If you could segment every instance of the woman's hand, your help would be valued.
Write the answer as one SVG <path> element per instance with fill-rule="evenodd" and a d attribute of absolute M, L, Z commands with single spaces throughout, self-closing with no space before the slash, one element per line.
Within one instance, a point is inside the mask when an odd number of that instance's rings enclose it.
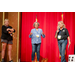
<path fill-rule="evenodd" d="M 30 37 L 32 34 L 34 33 L 30 33 Z"/>
<path fill-rule="evenodd" d="M 57 30 L 57 34 L 59 31 L 60 30 Z"/>
<path fill-rule="evenodd" d="M 10 29 L 11 32 L 15 31 L 13 30 L 15 29 Z"/>
<path fill-rule="evenodd" d="M 13 32 L 8 32 L 10 34 Z"/>
<path fill-rule="evenodd" d="M 7 28 L 7 32 L 8 31 L 11 29 Z"/>
<path fill-rule="evenodd" d="M 43 31 L 42 34 L 44 35 Z"/>

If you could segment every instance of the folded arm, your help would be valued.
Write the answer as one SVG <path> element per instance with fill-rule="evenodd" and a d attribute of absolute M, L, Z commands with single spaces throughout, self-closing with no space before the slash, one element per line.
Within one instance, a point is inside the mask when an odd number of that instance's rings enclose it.
<path fill-rule="evenodd" d="M 15 29 L 11 28 L 12 29 L 8 28 L 7 31 L 15 32 Z"/>

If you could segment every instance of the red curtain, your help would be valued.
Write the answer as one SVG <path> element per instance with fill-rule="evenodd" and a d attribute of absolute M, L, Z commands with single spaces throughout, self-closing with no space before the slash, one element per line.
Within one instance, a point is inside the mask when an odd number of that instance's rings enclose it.
<path fill-rule="evenodd" d="M 75 28 L 74 23 L 74 18 L 75 20 L 74 13 L 72 12 L 67 12 L 65 13 L 64 11 L 64 22 L 65 24 L 67 29 L 68 29 L 71 41 L 70 49 L 68 51 L 68 46 L 67 44 L 66 53 L 66 60 L 68 60 L 68 55 L 70 54 L 74 54 L 74 26 Z"/>
<path fill-rule="evenodd" d="M 40 52 L 40 59 L 43 58 L 48 58 L 48 61 L 51 62 L 58 62 L 60 61 L 59 56 L 59 51 L 58 46 L 57 39 L 55 39 L 55 33 L 57 29 L 58 20 L 59 21 L 61 21 L 61 16 L 62 12 L 22 12 L 22 22 L 21 37 L 21 61 L 25 61 L 27 62 L 31 61 L 32 47 L 31 43 L 31 39 L 29 37 L 30 32 L 33 27 L 33 24 L 36 20 L 36 14 L 37 16 L 38 21 L 40 24 L 39 28 L 41 28 L 45 34 L 47 36 L 44 38 L 42 38 L 42 40 Z M 68 54 L 74 54 L 74 26 L 75 28 L 74 23 L 75 25 L 74 19 L 75 17 L 73 12 L 66 12 L 62 13 L 64 14 L 64 22 L 66 26 L 67 30 L 68 29 L 70 36 L 71 40 L 71 44 L 69 52 L 67 47 L 66 49 L 66 58 L 68 61 Z"/>

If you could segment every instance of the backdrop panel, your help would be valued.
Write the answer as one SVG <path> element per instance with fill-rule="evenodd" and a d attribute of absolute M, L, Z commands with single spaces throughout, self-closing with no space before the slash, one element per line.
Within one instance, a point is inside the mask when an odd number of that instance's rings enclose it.
<path fill-rule="evenodd" d="M 61 21 L 61 14 L 63 13 L 59 12 L 22 12 L 22 22 L 21 37 L 21 61 L 27 61 L 27 62 L 31 61 L 32 47 L 31 43 L 31 39 L 29 37 L 30 32 L 33 27 L 33 23 L 34 23 L 36 19 L 36 14 L 37 16 L 38 21 L 40 24 L 39 28 L 40 27 L 42 29 L 46 36 L 44 39 L 42 37 L 42 42 L 40 52 L 40 57 L 44 58 L 48 58 L 48 61 L 51 62 L 58 62 L 60 61 L 59 56 L 59 51 L 58 46 L 57 39 L 55 39 L 55 33 L 57 29 L 58 20 L 59 21 Z M 71 46 L 69 52 L 67 48 L 66 49 L 66 60 L 68 56 L 68 54 L 73 54 L 74 52 L 74 34 L 73 36 L 74 32 L 74 20 L 73 22 L 74 18 L 74 13 L 70 13 L 66 12 L 66 14 L 64 11 L 63 15 L 64 13 L 64 22 L 66 26 L 67 30 L 68 29 L 71 39 Z"/>

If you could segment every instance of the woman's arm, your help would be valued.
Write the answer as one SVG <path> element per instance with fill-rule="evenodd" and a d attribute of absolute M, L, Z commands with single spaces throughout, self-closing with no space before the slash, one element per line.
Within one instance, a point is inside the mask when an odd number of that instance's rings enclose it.
<path fill-rule="evenodd" d="M 15 29 L 11 28 L 13 29 L 8 29 L 12 32 L 15 32 Z"/>
<path fill-rule="evenodd" d="M 43 34 L 41 34 L 44 39 L 45 37 L 45 35 L 41 29 L 41 33 Z"/>
<path fill-rule="evenodd" d="M 33 35 L 32 31 L 32 29 L 30 35 L 29 33 L 29 38 L 32 38 L 32 33 Z"/>
<path fill-rule="evenodd" d="M 8 33 L 7 29 L 3 26 L 2 27 L 2 32 L 7 34 Z"/>
<path fill-rule="evenodd" d="M 55 38 L 57 38 L 57 33 L 56 31 Z"/>
<path fill-rule="evenodd" d="M 70 37 L 68 35 L 68 39 L 69 45 L 71 44 Z"/>
<path fill-rule="evenodd" d="M 45 35 L 42 31 L 42 37 L 45 38 Z"/>
<path fill-rule="evenodd" d="M 58 35 L 59 30 L 57 30 L 55 36 L 56 39 L 57 37 L 57 33 Z"/>
<path fill-rule="evenodd" d="M 14 32 L 15 34 L 15 29 L 10 26 L 9 27 L 9 31 Z"/>
<path fill-rule="evenodd" d="M 67 29 L 66 30 L 66 37 L 68 38 L 69 46 L 71 43 L 69 33 Z"/>
<path fill-rule="evenodd" d="M 13 28 L 9 29 L 11 28 L 7 28 L 8 33 L 11 34 L 15 32 L 15 30 Z"/>
<path fill-rule="evenodd" d="M 32 38 L 32 34 L 34 33 L 30 33 L 29 38 Z"/>

